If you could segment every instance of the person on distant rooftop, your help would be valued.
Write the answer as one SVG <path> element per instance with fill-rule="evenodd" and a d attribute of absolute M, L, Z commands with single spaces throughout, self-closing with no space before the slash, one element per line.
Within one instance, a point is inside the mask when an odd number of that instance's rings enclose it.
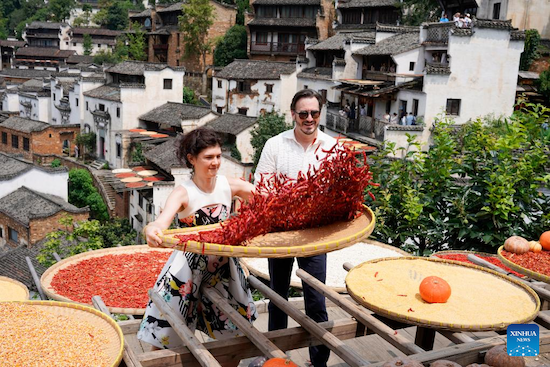
<path fill-rule="evenodd" d="M 465 18 L 464 16 L 463 23 L 464 21 L 463 27 L 468 28 L 471 26 L 472 21 L 469 13 L 466 13 Z"/>
<path fill-rule="evenodd" d="M 447 14 L 443 14 L 439 21 L 439 22 L 444 23 L 449 22 L 449 20 L 447 16 Z"/>

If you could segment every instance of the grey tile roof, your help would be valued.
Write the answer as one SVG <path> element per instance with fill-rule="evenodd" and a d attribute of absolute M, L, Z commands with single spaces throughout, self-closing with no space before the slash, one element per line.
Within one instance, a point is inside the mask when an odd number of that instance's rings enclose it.
<path fill-rule="evenodd" d="M 299 79 L 300 78 L 305 78 L 323 80 L 331 80 L 332 78 L 332 68 L 328 67 L 323 68 L 321 67 L 313 67 L 311 68 L 305 69 L 297 75 Z"/>
<path fill-rule="evenodd" d="M 297 27 L 316 27 L 316 20 L 308 18 L 255 18 L 247 25 L 260 26 L 274 26 Z"/>
<path fill-rule="evenodd" d="M 419 38 L 419 32 L 412 32 L 410 33 L 402 33 L 385 39 L 371 46 L 367 46 L 353 53 L 357 55 L 395 55 L 420 47 Z"/>
<path fill-rule="evenodd" d="M 400 2 L 396 0 L 340 0 L 338 3 L 338 8 L 352 8 L 375 7 L 385 7 L 392 6 L 396 7 L 396 4 Z"/>
<path fill-rule="evenodd" d="M 120 87 L 116 86 L 108 85 L 104 85 L 89 91 L 83 92 L 84 96 L 120 102 L 121 101 L 120 96 Z"/>
<path fill-rule="evenodd" d="M 49 77 L 56 72 L 55 71 L 47 70 L 25 69 L 5 69 L 0 71 L 0 76 L 12 77 L 17 78 L 26 78 L 30 79 L 40 77 Z"/>
<path fill-rule="evenodd" d="M 341 31 L 360 31 L 371 30 L 375 30 L 375 25 L 373 24 L 343 24 L 337 23 L 339 24 L 336 24 L 335 28 L 338 32 Z"/>
<path fill-rule="evenodd" d="M 525 36 L 525 31 L 516 30 L 512 30 L 510 35 L 510 39 L 513 40 L 525 40 L 526 34 Z"/>
<path fill-rule="evenodd" d="M 92 36 L 101 36 L 116 37 L 122 34 L 122 31 L 113 30 L 102 28 L 91 28 L 81 27 L 79 28 L 72 28 L 72 33 L 74 36 L 88 34 Z"/>
<path fill-rule="evenodd" d="M 472 29 L 473 28 L 459 28 L 453 27 L 455 28 L 451 28 L 451 34 L 455 36 L 462 37 L 468 37 L 472 36 L 474 32 Z"/>
<path fill-rule="evenodd" d="M 49 29 L 58 29 L 62 26 L 66 26 L 68 24 L 64 23 L 44 22 L 37 21 L 33 21 L 30 25 L 27 26 L 27 29 L 42 29 L 40 28 Z"/>
<path fill-rule="evenodd" d="M 28 227 L 31 220 L 41 218 L 47 218 L 63 210 L 72 213 L 84 213 L 89 211 L 88 207 L 78 208 L 71 204 L 65 201 L 60 197 L 53 195 L 46 194 L 35 191 L 24 186 L 1 198 L 0 199 L 0 211 L 13 219 Z"/>
<path fill-rule="evenodd" d="M 435 64 L 431 63 L 427 63 L 426 66 L 426 72 L 427 74 L 436 75 L 446 75 L 451 74 L 450 66 L 449 65 Z"/>
<path fill-rule="evenodd" d="M 151 9 L 147 9 L 137 14 L 131 15 L 130 18 L 135 18 L 150 17 L 152 13 L 151 14 Z"/>
<path fill-rule="evenodd" d="M 379 32 L 404 33 L 413 32 L 419 32 L 420 30 L 418 26 L 407 26 L 387 24 L 377 23 L 376 26 L 376 31 Z"/>
<path fill-rule="evenodd" d="M 255 125 L 257 121 L 257 117 L 248 117 L 243 115 L 237 114 L 233 114 L 225 113 L 216 119 L 207 123 L 204 127 L 210 128 L 218 132 L 230 134 L 235 136 L 240 133 L 246 129 Z"/>
<path fill-rule="evenodd" d="M 515 28 L 512 25 L 511 20 L 504 20 L 482 19 L 474 19 L 473 23 L 473 27 L 484 28 L 502 29 L 506 29 L 511 30 Z"/>
<path fill-rule="evenodd" d="M 111 67 L 106 70 L 107 72 L 114 73 L 130 75 L 143 75 L 145 70 L 162 70 L 169 67 L 166 63 L 152 63 L 137 61 L 126 61 L 115 65 Z"/>
<path fill-rule="evenodd" d="M 320 5 L 320 0 L 255 0 L 252 5 Z"/>
<path fill-rule="evenodd" d="M 165 8 L 161 9 L 157 9 L 157 13 L 170 12 L 176 11 L 180 11 L 182 10 L 182 6 L 186 3 L 184 2 L 179 2 L 170 5 Z"/>
<path fill-rule="evenodd" d="M 280 79 L 281 74 L 290 74 L 296 71 L 296 67 L 295 63 L 254 60 L 242 60 L 238 59 L 226 66 L 219 72 L 214 75 L 215 77 L 225 79 L 241 79 L 264 80 L 276 80 Z"/>
<path fill-rule="evenodd" d="M 44 246 L 46 241 L 45 239 L 32 246 L 21 245 L 15 248 L 10 248 L 7 246 L 0 254 L 0 276 L 5 276 L 19 281 L 26 285 L 31 291 L 38 291 L 26 262 L 26 257 L 30 257 L 39 278 L 45 272 L 47 268 L 39 264 L 36 258 L 40 251 Z"/>
<path fill-rule="evenodd" d="M 189 104 L 169 102 L 154 109 L 139 117 L 140 120 L 148 121 L 161 124 L 167 124 L 176 127 L 181 127 L 181 121 L 186 120 L 199 119 L 213 112 L 209 107 L 200 106 Z"/>
<path fill-rule="evenodd" d="M 165 142 L 161 144 L 157 145 L 150 149 L 144 151 L 144 155 L 146 159 L 154 164 L 166 172 L 170 174 L 171 168 L 180 167 L 185 167 L 178 159 L 176 155 L 176 138 L 170 138 Z"/>
<path fill-rule="evenodd" d="M 27 44 L 26 43 L 25 41 L 18 41 L 4 40 L 0 40 L 0 46 L 7 47 L 23 47 Z"/>
<path fill-rule="evenodd" d="M 91 64 L 93 61 L 93 56 L 89 55 L 76 55 L 76 54 L 68 57 L 66 61 L 67 64 L 75 64 L 84 63 Z"/>
<path fill-rule="evenodd" d="M 45 122 L 37 121 L 17 116 L 13 116 L 0 123 L 0 127 L 4 128 L 8 128 L 13 130 L 22 132 L 29 133 L 37 131 L 41 131 L 51 126 L 51 125 Z"/>
<path fill-rule="evenodd" d="M 31 162 L 23 159 L 19 157 L 9 155 L 5 153 L 0 152 L 0 167 L 2 167 L 2 170 L 0 170 L 0 181 L 9 180 L 22 174 L 34 168 L 46 172 L 54 172 L 67 171 L 67 168 L 63 167 L 59 167 L 55 168 L 43 166 L 35 165 Z"/>
<path fill-rule="evenodd" d="M 331 37 L 312 46 L 308 47 L 308 50 L 344 50 L 344 44 L 349 41 L 365 43 L 375 43 L 375 39 L 376 35 L 372 30 L 371 32 L 342 32 L 335 35 Z"/>
<path fill-rule="evenodd" d="M 73 50 L 61 50 L 53 48 L 43 47 L 25 47 L 19 48 L 16 52 L 16 56 L 36 56 L 47 57 L 66 58 L 72 55 L 77 53 Z"/>
<path fill-rule="evenodd" d="M 113 46 L 116 45 L 116 41 L 115 39 L 107 38 L 103 38 L 95 37 L 93 38 L 92 39 L 92 43 L 103 44 L 109 45 Z M 84 43 L 84 38 L 82 37 L 75 37 L 71 39 L 73 40 L 71 41 L 78 43 Z"/>
<path fill-rule="evenodd" d="M 46 89 L 50 90 L 48 85 L 48 89 L 44 87 L 44 83 L 42 79 L 32 79 L 25 81 L 23 84 L 19 85 L 18 90 L 22 92 L 38 92 L 43 91 Z"/>

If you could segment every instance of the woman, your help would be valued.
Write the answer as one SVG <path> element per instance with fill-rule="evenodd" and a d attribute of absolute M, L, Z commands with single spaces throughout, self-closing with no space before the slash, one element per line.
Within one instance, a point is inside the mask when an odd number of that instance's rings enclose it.
<path fill-rule="evenodd" d="M 236 335 L 236 327 L 214 304 L 201 294 L 200 286 L 213 287 L 240 313 L 251 322 L 256 318 L 256 312 L 246 278 L 237 258 L 231 258 L 174 251 L 158 278 L 154 289 L 168 304 L 173 310 L 178 312 L 191 330 L 199 329 L 213 338 L 218 338 Z M 238 196 L 246 200 L 250 197 L 254 189 L 254 185 L 239 179 L 231 179 L 217 174 L 220 166 L 221 154 L 221 142 L 215 131 L 199 128 L 185 135 L 182 140 L 177 152 L 178 157 L 188 168 L 192 168 L 192 177 L 174 189 L 167 199 L 164 209 L 157 219 L 145 227 L 144 232 L 149 245 L 155 247 L 160 246 L 162 242 L 159 236 L 163 230 L 167 229 L 177 214 L 177 222 L 180 227 L 211 224 L 227 219 L 230 213 L 232 198 Z M 137 338 L 159 348 L 174 348 L 184 344 L 161 314 L 151 300 L 148 305 Z"/>

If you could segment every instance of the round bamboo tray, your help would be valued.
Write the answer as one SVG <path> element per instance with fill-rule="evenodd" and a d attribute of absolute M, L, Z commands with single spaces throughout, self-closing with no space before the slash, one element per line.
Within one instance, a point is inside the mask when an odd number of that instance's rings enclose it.
<path fill-rule="evenodd" d="M 103 350 L 108 357 L 110 366 L 115 367 L 119 365 L 122 359 L 124 344 L 124 339 L 122 331 L 118 324 L 111 318 L 103 313 L 93 308 L 73 303 L 60 302 L 54 301 L 24 301 L 16 303 L 31 305 L 41 310 L 57 316 L 65 316 L 74 320 L 75 323 L 85 321 L 93 326 L 102 330 L 109 343 L 105 344 Z M 52 361 L 53 366 L 56 361 Z"/>
<path fill-rule="evenodd" d="M 357 265 L 373 258 L 366 252 L 369 248 L 368 246 L 374 246 L 390 250 L 395 252 L 397 256 L 410 256 L 410 254 L 398 248 L 379 242 L 368 239 L 341 250 L 331 252 L 327 254 L 327 279 L 325 283 L 331 289 L 339 293 L 346 293 L 345 280 L 347 273 L 343 268 L 344 262 L 349 262 L 353 265 Z M 268 262 L 267 258 L 256 258 L 252 259 L 241 259 L 241 264 L 244 264 L 253 275 L 268 281 L 270 280 L 269 272 L 264 269 L 268 269 Z M 302 284 L 301 279 L 297 277 L 296 272 L 298 268 L 297 262 L 294 262 L 291 277 L 290 286 L 298 289 L 302 289 Z M 365 248 L 361 253 L 361 247 Z M 331 255 L 339 255 L 334 257 Z"/>
<path fill-rule="evenodd" d="M 23 301 L 29 299 L 29 291 L 27 287 L 22 283 L 16 280 L 12 279 L 8 277 L 0 276 L 0 302 L 11 301 Z"/>
<path fill-rule="evenodd" d="M 430 257 L 433 257 L 440 258 L 436 255 L 442 254 L 440 255 L 451 254 L 469 254 L 478 255 L 484 257 L 498 258 L 500 262 L 504 265 L 507 265 L 499 258 L 498 254 L 474 251 L 464 250 L 447 250 L 445 251 L 439 251 L 431 254 Z M 510 265 L 507 267 L 511 269 Z"/>
<path fill-rule="evenodd" d="M 529 277 L 546 283 L 550 283 L 550 276 L 545 275 L 523 267 L 511 261 L 502 255 L 502 251 L 504 248 L 504 246 L 500 246 L 497 252 L 499 258 L 503 264 L 516 271 Z"/>
<path fill-rule="evenodd" d="M 375 216 L 371 209 L 364 205 L 362 215 L 350 221 L 340 222 L 321 227 L 291 231 L 270 233 L 252 239 L 247 246 L 233 246 L 229 245 L 188 241 L 186 246 L 179 244 L 179 240 L 174 235 L 194 233 L 218 228 L 219 224 L 170 230 L 164 230 L 164 235 L 160 236 L 163 241 L 163 246 L 185 251 L 202 254 L 233 257 L 255 257 L 272 258 L 307 257 L 325 253 L 350 246 L 366 238 L 372 233 L 375 223 Z"/>
<path fill-rule="evenodd" d="M 530 287 L 497 272 L 478 266 L 455 261 L 416 257 L 380 259 L 366 262 L 352 269 L 346 278 L 347 290 L 354 300 L 381 315 L 399 321 L 424 327 L 460 331 L 477 331 L 502 330 L 512 323 L 526 323 L 532 321 L 536 316 L 540 307 L 540 301 L 537 295 Z M 447 302 L 430 304 L 422 300 L 419 293 L 419 285 L 424 278 L 432 275 L 439 276 L 448 282 L 452 291 L 451 296 Z"/>
<path fill-rule="evenodd" d="M 134 254 L 140 252 L 145 252 L 158 251 L 169 252 L 173 251 L 172 249 L 158 248 L 152 248 L 146 245 L 139 245 L 135 246 L 126 246 L 96 250 L 83 253 L 69 257 L 58 262 L 46 270 L 41 277 L 41 286 L 48 297 L 55 300 L 80 304 L 80 303 L 72 300 L 56 292 L 51 285 L 51 283 L 54 277 L 60 270 L 84 260 L 96 257 L 107 255 Z M 107 306 L 111 313 L 115 313 L 137 315 L 141 315 L 145 313 L 145 308 L 129 308 L 111 307 Z"/>

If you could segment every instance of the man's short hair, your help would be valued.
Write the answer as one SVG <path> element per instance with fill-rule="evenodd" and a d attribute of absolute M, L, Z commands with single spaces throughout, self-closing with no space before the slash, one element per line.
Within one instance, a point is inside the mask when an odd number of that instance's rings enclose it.
<path fill-rule="evenodd" d="M 315 98 L 318 100 L 319 104 L 319 108 L 321 109 L 324 103 L 324 99 L 323 98 L 319 93 L 314 90 L 310 89 L 304 89 L 299 91 L 295 94 L 291 103 L 291 110 L 294 111 L 297 103 L 300 99 L 307 98 Z"/>

